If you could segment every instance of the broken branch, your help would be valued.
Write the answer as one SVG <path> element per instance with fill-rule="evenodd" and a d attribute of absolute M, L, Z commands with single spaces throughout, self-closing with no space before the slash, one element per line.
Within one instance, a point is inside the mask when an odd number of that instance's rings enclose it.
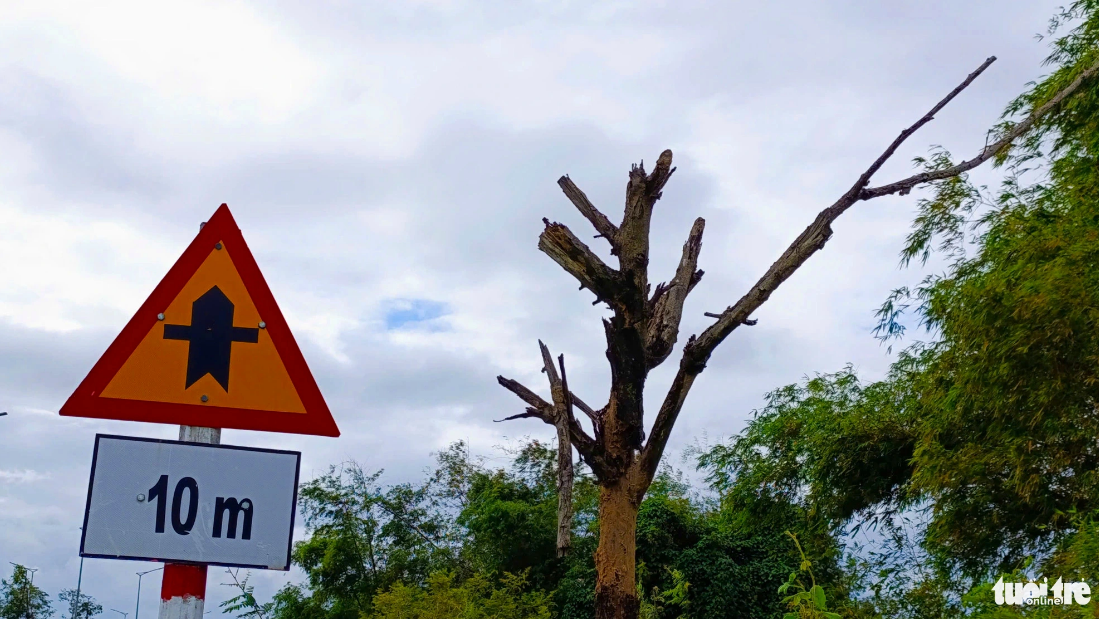
<path fill-rule="evenodd" d="M 566 174 L 557 181 L 559 185 L 565 194 L 576 207 L 591 223 L 598 233 L 595 238 L 603 237 L 612 245 L 612 255 L 617 255 L 617 238 L 618 228 L 601 212 L 592 204 L 583 191 L 579 189 Z"/>
<path fill-rule="evenodd" d="M 620 276 L 617 271 L 608 266 L 581 241 L 563 224 L 544 220 L 546 226 L 539 238 L 538 247 L 565 270 L 576 278 L 582 286 L 587 288 L 597 295 L 597 302 L 604 301 L 616 306 L 620 304 Z"/>
<path fill-rule="evenodd" d="M 697 263 L 700 252 L 705 223 L 704 219 L 697 218 L 683 247 L 681 259 L 674 276 L 667 286 L 659 285 L 650 304 L 651 310 L 647 325 L 646 344 L 647 363 L 649 368 L 655 367 L 664 361 L 670 354 L 677 340 L 682 316 L 682 311 L 687 295 L 701 277 L 701 271 L 697 271 Z"/>
<path fill-rule="evenodd" d="M 499 384 L 513 393 L 529 405 L 526 412 L 502 420 L 536 417 L 548 424 L 555 426 L 554 407 L 532 391 L 517 381 L 500 376 L 496 377 Z M 569 433 L 571 441 L 584 460 L 595 473 L 600 474 L 606 469 L 603 463 L 602 452 L 600 444 L 586 433 L 580 424 L 573 419 L 569 424 Z"/>

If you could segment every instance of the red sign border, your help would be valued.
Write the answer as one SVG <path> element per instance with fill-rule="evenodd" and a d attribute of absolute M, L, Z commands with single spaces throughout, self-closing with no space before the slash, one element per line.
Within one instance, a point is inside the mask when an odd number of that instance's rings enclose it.
<path fill-rule="evenodd" d="M 315 380 L 258 266 L 226 204 L 222 204 L 213 215 L 120 333 L 60 410 L 60 415 L 65 416 L 291 433 L 337 437 L 340 433 Z M 203 263 L 219 241 L 229 254 L 252 300 L 305 408 L 304 414 L 214 406 L 106 398 L 99 395 L 158 321 L 157 314 L 165 310 Z"/>

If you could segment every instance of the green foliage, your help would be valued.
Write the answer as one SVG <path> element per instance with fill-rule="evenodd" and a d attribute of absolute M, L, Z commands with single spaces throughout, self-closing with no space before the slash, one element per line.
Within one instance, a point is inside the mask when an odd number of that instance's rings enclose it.
<path fill-rule="evenodd" d="M 894 367 L 894 380 L 862 386 L 850 366 L 835 374 L 818 376 L 799 385 L 790 385 L 769 393 L 764 410 L 754 412 L 749 427 L 730 444 L 715 446 L 699 456 L 699 466 L 708 473 L 708 481 L 722 494 L 723 500 L 752 514 L 754 521 L 780 519 L 773 524 L 780 527 L 788 516 L 772 502 L 802 505 L 810 515 L 836 525 L 858 514 L 876 519 L 894 512 L 908 502 L 907 481 L 912 475 L 911 461 L 915 442 L 914 395 L 905 381 L 911 370 L 902 363 Z"/>
<path fill-rule="evenodd" d="M 275 605 L 274 601 L 261 605 L 254 596 L 254 586 L 249 584 L 251 573 L 247 573 L 243 579 L 239 578 L 239 570 L 226 569 L 226 573 L 231 577 L 232 583 L 224 583 L 225 586 L 230 586 L 240 591 L 237 595 L 221 603 L 219 607 L 239 618 L 246 619 L 267 619 Z"/>
<path fill-rule="evenodd" d="M 640 604 L 640 619 L 660 619 L 668 617 L 676 617 L 680 619 L 690 619 L 689 609 L 690 601 L 688 594 L 690 585 L 683 573 L 678 570 L 668 569 L 668 573 L 673 583 L 671 588 L 663 591 L 656 587 L 647 596 L 639 582 L 638 589 Z"/>
<path fill-rule="evenodd" d="M 476 475 L 470 489 L 468 503 L 456 521 L 469 532 L 468 552 L 476 567 L 483 570 L 514 573 L 525 570 L 537 570 L 534 581 L 543 587 L 552 578 L 556 556 L 556 529 L 557 503 L 555 489 L 552 485 L 538 482 L 531 484 L 525 480 L 501 470 Z"/>
<path fill-rule="evenodd" d="M 555 448 L 533 441 L 513 452 L 509 468 L 490 469 L 458 443 L 437 455 L 437 466 L 421 485 L 381 487 L 379 474 L 368 475 L 351 463 L 302 485 L 302 508 L 311 537 L 297 544 L 292 558 L 308 574 L 306 584 L 285 586 L 270 601 L 259 603 L 248 580 L 229 570 L 230 585 L 239 593 L 221 607 L 236 616 L 260 619 L 305 619 L 417 617 L 542 617 L 558 619 L 591 619 L 594 603 L 594 553 L 598 539 L 597 489 L 585 467 L 577 466 L 574 502 L 577 512 L 572 553 L 563 558 L 556 557 L 556 513 Z M 788 528 L 804 529 L 805 511 L 791 503 L 756 504 L 753 509 L 783 514 L 758 523 L 739 505 L 694 500 L 682 474 L 663 468 L 640 508 L 638 520 L 638 587 L 646 619 L 681 619 L 770 618 L 783 609 L 774 592 L 798 561 L 782 531 Z M 822 551 L 825 579 L 839 576 L 834 539 L 810 534 Z"/>
<path fill-rule="evenodd" d="M 63 589 L 58 597 L 63 604 L 67 612 L 63 619 L 93 619 L 101 615 L 103 610 L 102 606 L 96 602 L 94 598 L 81 592 L 78 595 L 76 589 Z"/>
<path fill-rule="evenodd" d="M 840 614 L 827 610 L 827 595 L 823 587 L 817 583 L 812 570 L 812 563 L 806 556 L 795 534 L 787 532 L 797 549 L 801 560 L 797 571 L 790 573 L 786 581 L 778 589 L 778 593 L 786 596 L 781 600 L 789 611 L 783 614 L 783 619 L 840 619 Z M 808 588 L 802 577 L 799 577 L 799 572 L 808 576 L 809 580 Z"/>
<path fill-rule="evenodd" d="M 526 575 L 505 574 L 497 587 L 489 578 L 477 573 L 459 584 L 452 573 L 438 572 L 430 576 L 425 586 L 419 587 L 396 583 L 389 590 L 379 594 L 374 601 L 374 611 L 365 617 L 372 619 L 551 619 L 551 597 L 539 591 L 527 591 Z"/>
<path fill-rule="evenodd" d="M 987 616 L 1076 616 L 1067 610 L 988 608 L 988 589 L 999 575 L 1021 569 L 1099 574 L 1099 546 L 1081 515 L 1099 510 L 1099 275 L 1099 83 L 1093 78 L 996 159 L 1006 174 L 996 190 L 975 186 L 964 176 L 934 183 L 932 195 L 921 201 L 901 258 L 902 266 L 935 264 L 942 272 L 930 274 L 917 287 L 896 289 L 879 309 L 877 335 L 886 342 L 905 336 L 910 312 L 931 340 L 910 342 L 882 381 L 861 384 L 850 367 L 775 390 L 741 435 L 702 454 L 700 462 L 725 504 L 756 522 L 783 517 L 782 503 L 796 505 L 807 516 L 805 532 L 839 535 L 872 525 L 884 539 L 876 549 L 855 548 L 839 578 L 867 592 L 850 610 L 898 617 Z M 993 139 L 1046 102 L 1099 59 L 1099 0 L 1079 0 L 1054 17 L 1051 73 L 1009 105 Z M 951 155 L 938 147 L 915 163 L 928 171 L 952 166 Z M 791 586 L 803 611 L 813 597 L 811 585 Z"/>
<path fill-rule="evenodd" d="M 1097 364 L 1099 360 L 1099 243 L 1099 177 L 1097 173 L 1099 86 L 1092 81 L 1035 127 L 1015 149 L 999 156 L 1009 173 L 996 193 L 970 185 L 965 177 L 938 184 L 933 198 L 920 201 L 914 229 L 902 254 L 903 261 L 940 252 L 951 260 L 944 274 L 927 277 L 915 291 L 898 290 L 880 310 L 879 334 L 891 338 L 903 333 L 898 308 L 911 299 L 921 322 L 937 340 L 912 345 L 905 358 L 912 370 L 901 382 L 892 377 L 887 383 L 919 394 L 918 401 L 909 401 L 910 417 L 920 419 L 907 491 L 932 503 L 933 517 L 926 529 L 926 545 L 968 574 L 980 578 L 988 569 L 1009 570 L 1029 554 L 1049 552 L 1059 537 L 1074 532 L 1067 513 L 1095 509 L 1099 490 L 1099 454 L 1094 439 L 1099 428 Z M 1052 73 L 1009 105 L 1004 118 L 1019 117 L 1042 105 L 1099 58 L 1099 1 L 1082 0 L 1056 15 L 1050 34 L 1070 23 L 1075 27 L 1053 42 Z M 922 165 L 932 170 L 949 164 L 949 154 L 939 151 Z M 1007 119 L 997 132 L 1009 130 L 1013 121 Z"/>
<path fill-rule="evenodd" d="M 10 580 L 4 579 L 0 580 L 0 619 L 23 619 L 29 616 L 44 619 L 52 616 L 53 612 L 49 598 L 43 591 L 30 582 L 30 574 L 27 568 L 21 565 L 15 565 Z"/>
<path fill-rule="evenodd" d="M 423 583 L 434 569 L 454 564 L 456 550 L 451 542 L 447 518 L 436 508 L 431 486 L 415 487 L 407 484 L 397 485 L 384 490 L 376 483 L 382 472 L 368 474 L 352 461 L 302 485 L 299 502 L 311 538 L 295 545 L 291 559 L 308 575 L 309 591 L 294 587 L 287 588 L 274 602 L 272 611 L 277 618 L 304 615 L 332 618 L 356 618 L 370 610 L 372 598 L 379 592 L 398 582 Z"/>

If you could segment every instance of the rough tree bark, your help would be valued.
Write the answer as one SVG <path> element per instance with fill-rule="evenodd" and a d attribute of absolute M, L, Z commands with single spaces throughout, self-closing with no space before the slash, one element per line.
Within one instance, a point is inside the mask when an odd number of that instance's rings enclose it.
<path fill-rule="evenodd" d="M 547 376 L 551 391 L 552 404 L 547 403 L 518 383 L 499 377 L 501 384 L 519 395 L 529 404 L 527 411 L 498 421 L 506 421 L 519 418 L 534 417 L 551 420 L 556 429 L 558 442 L 557 470 L 558 518 L 557 557 L 565 556 L 571 548 L 571 529 L 573 521 L 573 506 L 574 468 L 572 458 L 572 439 L 570 433 L 570 424 L 575 422 L 573 410 L 574 406 L 587 414 L 592 423 L 598 422 L 595 411 L 569 391 L 563 355 L 558 358 L 560 375 L 555 367 L 549 349 L 543 342 L 538 341 L 543 361 L 543 371 Z"/>
<path fill-rule="evenodd" d="M 989 58 L 915 124 L 905 129 L 835 203 L 821 211 L 744 296 L 720 313 L 705 313 L 717 321 L 685 343 L 677 372 L 654 421 L 647 443 L 644 435 L 643 392 L 648 372 L 669 357 L 677 341 L 685 299 L 704 274 L 697 267 L 705 221 L 697 218 L 684 245 L 680 262 L 671 281 L 651 287 L 648 278 L 650 224 L 654 207 L 673 172 L 671 150 L 663 151 L 649 174 L 641 163 L 630 170 L 623 219 L 617 225 L 596 208 L 567 175 L 557 181 L 564 193 L 608 244 L 619 268 L 609 266 L 563 224 L 546 220 L 537 246 L 596 296 L 594 304 L 606 303 L 614 314 L 604 322 L 611 376 L 608 404 L 597 411 L 582 407 L 592 423 L 591 435 L 577 420 L 568 401 L 580 402 L 565 386 L 562 360 L 562 377 L 556 378 L 548 351 L 542 346 L 545 370 L 550 376 L 553 405 L 515 381 L 500 376 L 497 381 L 529 404 L 526 412 L 510 418 L 534 417 L 561 429 L 593 472 L 600 486 L 600 537 L 595 559 L 597 571 L 595 618 L 600 619 L 636 619 L 639 611 L 635 570 L 635 533 L 638 508 L 656 473 L 672 429 L 692 385 L 717 346 L 739 326 L 757 324 L 750 316 L 813 254 L 821 249 L 832 235 L 831 224 L 854 203 L 892 194 L 906 195 L 916 186 L 965 173 L 997 155 L 1099 71 L 1098 62 L 1051 100 L 973 158 L 947 169 L 922 173 L 879 187 L 869 187 L 870 179 L 906 139 L 927 122 L 980 75 L 996 58 Z M 571 463 L 570 448 L 560 455 Z"/>

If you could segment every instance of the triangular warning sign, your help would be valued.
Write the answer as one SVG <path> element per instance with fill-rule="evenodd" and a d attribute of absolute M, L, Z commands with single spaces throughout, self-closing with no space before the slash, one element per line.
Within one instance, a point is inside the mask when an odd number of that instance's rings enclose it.
<path fill-rule="evenodd" d="M 272 295 L 226 204 L 222 204 L 64 405 L 60 415 L 331 436 L 339 436 L 338 428 Z"/>

